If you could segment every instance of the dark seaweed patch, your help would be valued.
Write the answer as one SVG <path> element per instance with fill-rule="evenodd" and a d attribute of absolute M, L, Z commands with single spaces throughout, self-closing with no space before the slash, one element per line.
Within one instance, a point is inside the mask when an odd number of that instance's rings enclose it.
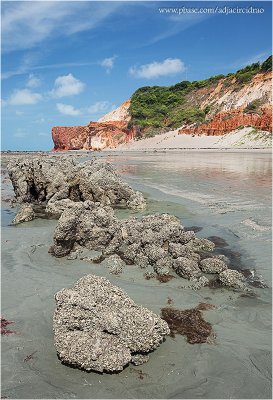
<path fill-rule="evenodd" d="M 1 318 L 1 335 L 7 335 L 15 333 L 16 332 L 8 329 L 7 328 L 8 325 L 13 323 L 13 321 L 9 321 L 3 318 Z"/>
<path fill-rule="evenodd" d="M 194 231 L 196 233 L 202 230 L 203 228 L 204 227 L 195 226 L 191 226 L 189 227 L 185 227 L 184 230 L 187 231 Z"/>
<path fill-rule="evenodd" d="M 217 247 L 222 247 L 220 248 L 228 246 L 228 244 L 225 240 L 225 239 L 222 238 L 217 236 L 211 236 L 207 238 L 208 240 L 212 241 L 215 245 Z"/>
<path fill-rule="evenodd" d="M 162 318 L 168 323 L 170 330 L 170 337 L 175 337 L 176 333 L 187 337 L 187 342 L 191 344 L 202 343 L 206 343 L 208 338 L 212 335 L 212 325 L 208 322 L 203 319 L 202 314 L 200 310 L 206 310 L 215 307 L 209 304 L 202 303 L 195 308 L 185 310 L 181 310 L 170 308 L 161 308 L 161 314 Z"/>
<path fill-rule="evenodd" d="M 159 282 L 164 283 L 168 282 L 174 278 L 174 276 L 172 275 L 158 275 L 157 273 L 156 278 Z"/>
<path fill-rule="evenodd" d="M 215 279 L 210 280 L 208 286 L 209 288 L 214 289 L 222 288 L 223 286 L 223 285 L 219 278 L 215 278 Z"/>
<path fill-rule="evenodd" d="M 148 374 L 143 372 L 143 371 L 138 369 L 130 368 L 130 372 L 137 374 L 138 379 L 143 380 L 145 376 L 148 376 Z"/>

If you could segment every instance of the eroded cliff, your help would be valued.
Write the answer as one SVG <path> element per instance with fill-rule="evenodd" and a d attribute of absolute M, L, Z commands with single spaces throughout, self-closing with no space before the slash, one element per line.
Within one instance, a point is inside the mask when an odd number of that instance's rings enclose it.
<path fill-rule="evenodd" d="M 264 131 L 272 132 L 272 84 L 271 57 L 262 64 L 256 63 L 227 76 L 219 75 L 203 81 L 188 82 L 184 81 L 169 87 L 149 86 L 138 89 L 131 98 L 116 109 L 107 114 L 96 122 L 91 122 L 85 126 L 63 127 L 53 127 L 52 134 L 55 151 L 83 149 L 90 150 L 99 150 L 116 147 L 133 139 L 140 139 L 149 137 L 178 128 L 180 134 L 219 136 L 245 126 L 251 126 Z"/>

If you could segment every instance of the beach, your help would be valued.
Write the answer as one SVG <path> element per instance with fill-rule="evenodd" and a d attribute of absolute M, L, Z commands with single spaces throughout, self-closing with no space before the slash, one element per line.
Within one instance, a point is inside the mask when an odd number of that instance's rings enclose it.
<path fill-rule="evenodd" d="M 198 150 L 211 149 L 226 151 L 247 151 L 252 149 L 259 150 L 266 150 L 271 152 L 272 148 L 272 136 L 270 132 L 257 131 L 250 127 L 244 127 L 244 128 L 236 130 L 225 135 L 221 136 L 193 135 L 183 134 L 179 134 L 179 129 L 171 131 L 152 137 L 139 140 L 135 140 L 118 146 L 114 151 L 134 151 L 157 150 Z"/>
<path fill-rule="evenodd" d="M 154 143 L 158 138 L 146 139 L 145 150 L 140 151 L 141 141 L 132 143 L 130 154 L 125 147 L 121 151 L 55 153 L 53 157 L 72 157 L 79 161 L 97 158 L 109 161 L 116 167 L 121 176 L 133 189 L 142 191 L 148 206 L 142 211 L 116 209 L 116 215 L 120 218 L 125 218 L 129 215 L 145 215 L 165 212 L 176 215 L 185 227 L 199 227 L 198 237 L 217 237 L 223 239 L 218 250 L 229 257 L 243 269 L 251 271 L 256 280 L 254 286 L 255 296 L 244 296 L 240 291 L 224 288 L 213 289 L 206 287 L 196 291 L 189 288 L 189 282 L 179 277 L 163 284 L 155 279 L 145 280 L 142 270 L 133 265 L 127 266 L 119 277 L 111 274 L 105 266 L 79 259 L 55 258 L 48 253 L 57 221 L 41 218 L 15 226 L 10 225 L 17 209 L 12 207 L 10 202 L 13 192 L 6 170 L 6 162 L 13 157 L 26 158 L 26 153 L 4 153 L 2 159 L 2 316 L 14 322 L 9 327 L 16 333 L 2 337 L 2 396 L 9 398 L 204 398 L 271 398 L 271 289 L 272 283 L 271 260 L 271 149 L 227 151 L 207 148 L 214 137 L 206 137 L 206 147 L 200 138 L 186 138 L 200 140 L 196 145 L 205 150 L 196 152 L 190 142 L 186 143 L 187 151 L 175 151 L 176 141 L 172 146 L 162 137 L 162 143 Z M 201 303 L 212 303 L 216 308 L 204 312 L 204 318 L 212 324 L 215 339 L 210 343 L 190 345 L 183 336 L 167 337 L 164 343 L 151 355 L 148 363 L 140 366 L 130 365 L 118 374 L 107 374 L 89 373 L 63 365 L 57 356 L 53 341 L 52 318 L 55 306 L 54 294 L 61 289 L 70 286 L 85 274 L 104 276 L 114 284 L 125 290 L 134 301 L 157 313 L 171 301 L 174 307 L 181 309 L 190 309 Z M 46 157 L 52 153 L 42 153 L 38 156 Z M 153 141 L 151 147 L 147 147 L 147 140 Z M 164 152 L 165 147 L 174 149 Z M 27 157 L 36 157 L 34 152 Z"/>

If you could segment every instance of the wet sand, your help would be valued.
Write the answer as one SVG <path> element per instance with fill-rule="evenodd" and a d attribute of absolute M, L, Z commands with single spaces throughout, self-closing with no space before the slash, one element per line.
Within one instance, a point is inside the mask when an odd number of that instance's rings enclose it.
<path fill-rule="evenodd" d="M 135 188 L 143 191 L 148 201 L 148 208 L 142 213 L 163 212 L 173 213 L 180 218 L 185 226 L 199 226 L 203 228 L 196 234 L 203 237 L 216 236 L 223 238 L 227 243 L 222 249 L 230 253 L 245 268 L 255 269 L 262 276 L 269 288 L 255 288 L 257 298 L 241 297 L 241 293 L 226 289 L 216 289 L 204 288 L 198 291 L 182 288 L 190 283 L 180 277 L 162 284 L 155 279 L 145 280 L 143 276 L 144 271 L 134 266 L 127 266 L 120 277 L 111 275 L 106 267 L 80 260 L 57 259 L 48 254 L 56 224 L 54 220 L 39 219 L 16 226 L 10 224 L 15 211 L 8 202 L 2 203 L 2 317 L 15 322 L 10 327 L 17 333 L 2 337 L 2 397 L 15 398 L 184 398 L 271 398 L 271 231 L 270 226 L 271 188 L 271 156 L 266 154 L 222 154 L 210 156 L 198 153 L 146 154 L 126 154 L 98 153 L 97 157 L 104 157 L 115 164 L 125 180 Z M 88 273 L 106 277 L 114 284 L 124 289 L 133 300 L 158 313 L 171 299 L 175 308 L 186 309 L 195 307 L 201 302 L 214 304 L 217 308 L 203 312 L 204 318 L 211 323 L 216 337 L 212 343 L 190 345 L 183 336 L 170 337 L 152 354 L 148 363 L 141 366 L 129 366 L 119 374 L 106 374 L 88 373 L 62 365 L 57 357 L 53 342 L 52 317 L 55 306 L 54 294 L 62 288 L 71 286 L 76 280 Z M 2 176 L 2 198 L 13 196 L 10 183 L 4 172 Z M 79 159 L 92 157 L 94 153 L 79 153 Z M 130 211 L 117 210 L 118 217 L 126 217 Z M 5 156 L 2 160 L 5 167 Z"/>

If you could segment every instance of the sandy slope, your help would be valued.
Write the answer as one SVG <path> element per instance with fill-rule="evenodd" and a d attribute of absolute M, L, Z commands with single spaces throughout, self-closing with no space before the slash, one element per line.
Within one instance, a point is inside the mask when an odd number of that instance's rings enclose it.
<path fill-rule="evenodd" d="M 197 149 L 220 148 L 270 148 L 272 145 L 272 134 L 268 132 L 256 131 L 249 127 L 234 131 L 221 137 L 217 136 L 203 136 L 178 135 L 178 130 L 171 131 L 154 137 L 136 141 L 132 141 L 128 143 L 119 146 L 114 150 L 133 150 L 160 149 Z"/>

